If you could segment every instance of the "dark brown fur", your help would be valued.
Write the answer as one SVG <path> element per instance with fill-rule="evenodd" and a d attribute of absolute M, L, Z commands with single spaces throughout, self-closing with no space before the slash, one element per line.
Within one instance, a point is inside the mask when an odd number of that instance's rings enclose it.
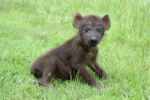
<path fill-rule="evenodd" d="M 72 78 L 74 78 L 78 71 L 79 75 L 89 84 L 98 87 L 100 86 L 87 70 L 85 69 L 85 65 L 87 65 L 97 74 L 101 77 L 106 77 L 106 73 L 105 72 L 99 65 L 96 60 L 97 55 L 98 53 L 98 49 L 96 46 L 99 42 L 103 36 L 105 30 L 106 31 L 110 26 L 110 21 L 108 15 L 107 15 L 102 18 L 98 16 L 91 15 L 82 17 L 80 14 L 76 14 L 74 18 L 73 25 L 74 27 L 78 29 L 78 34 L 74 37 L 66 42 L 62 45 L 52 50 L 41 56 L 32 64 L 31 69 L 31 73 L 38 79 L 38 83 L 43 86 L 49 87 L 50 85 L 50 79 L 54 76 L 64 80 L 68 80 Z M 97 42 L 95 43 L 88 42 L 93 38 L 94 36 Z M 87 27 L 91 28 L 90 31 L 86 29 L 83 29 Z M 101 30 L 96 31 L 98 27 L 101 27 Z"/>

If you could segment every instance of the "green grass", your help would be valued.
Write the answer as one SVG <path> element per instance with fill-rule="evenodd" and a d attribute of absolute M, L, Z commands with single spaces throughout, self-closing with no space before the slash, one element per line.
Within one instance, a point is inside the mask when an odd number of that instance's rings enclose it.
<path fill-rule="evenodd" d="M 122 100 L 126 99 L 137 100 L 143 100 L 150 97 L 150 7 L 150 0 L 0 0 L 0 100 L 22 100 L 26 99 L 33 100 L 47 99 L 52 100 L 101 100 Z M 76 12 L 79 12 L 83 15 L 94 14 L 102 16 L 109 13 L 111 19 L 112 25 L 110 30 L 106 34 L 99 46 L 100 52 L 98 56 L 98 62 L 102 64 L 104 68 L 108 73 L 111 78 L 106 80 L 98 79 L 97 77 L 97 81 L 102 82 L 106 85 L 106 89 L 98 90 L 87 85 L 85 82 L 81 81 L 78 75 L 75 80 L 67 81 L 62 81 L 57 79 L 53 79 L 54 89 L 50 91 L 46 88 L 40 87 L 36 84 L 33 84 L 34 78 L 29 71 L 31 63 L 41 54 L 61 44 L 76 34 L 76 30 L 72 26 L 72 17 Z"/>

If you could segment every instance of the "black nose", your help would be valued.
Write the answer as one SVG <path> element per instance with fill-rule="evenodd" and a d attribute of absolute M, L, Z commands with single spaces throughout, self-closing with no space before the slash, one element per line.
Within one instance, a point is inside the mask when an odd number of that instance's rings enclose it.
<path fill-rule="evenodd" d="M 95 44 L 97 43 L 97 39 L 96 38 L 92 38 L 91 40 L 90 38 L 90 43 Z"/>

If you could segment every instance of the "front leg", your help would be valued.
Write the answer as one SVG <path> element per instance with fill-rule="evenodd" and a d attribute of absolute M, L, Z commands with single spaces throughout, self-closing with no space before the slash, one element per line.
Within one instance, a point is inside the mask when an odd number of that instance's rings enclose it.
<path fill-rule="evenodd" d="M 93 64 L 88 64 L 89 67 L 98 75 L 100 76 L 98 77 L 107 78 L 108 75 L 107 74 L 100 66 L 98 63 L 91 63 Z"/>
<path fill-rule="evenodd" d="M 80 76 L 90 85 L 97 87 L 95 88 L 99 88 L 104 87 L 102 85 L 97 83 L 95 79 L 96 78 L 93 78 L 91 74 L 90 75 L 84 67 L 80 67 L 79 72 Z"/>

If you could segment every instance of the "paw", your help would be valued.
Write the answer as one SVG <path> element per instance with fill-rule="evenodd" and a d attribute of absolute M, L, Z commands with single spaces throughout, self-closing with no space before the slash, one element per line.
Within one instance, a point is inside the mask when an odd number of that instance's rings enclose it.
<path fill-rule="evenodd" d="M 101 73 L 101 77 L 104 79 L 107 79 L 108 78 L 108 74 L 104 71 Z"/>
<path fill-rule="evenodd" d="M 51 83 L 47 85 L 48 90 L 52 90 L 54 87 L 52 83 Z"/>
<path fill-rule="evenodd" d="M 105 88 L 105 85 L 102 83 L 97 83 L 96 86 L 97 89 L 101 89 Z"/>
<path fill-rule="evenodd" d="M 50 91 L 53 90 L 54 87 L 52 83 L 44 83 L 44 85 L 42 85 Z"/>

